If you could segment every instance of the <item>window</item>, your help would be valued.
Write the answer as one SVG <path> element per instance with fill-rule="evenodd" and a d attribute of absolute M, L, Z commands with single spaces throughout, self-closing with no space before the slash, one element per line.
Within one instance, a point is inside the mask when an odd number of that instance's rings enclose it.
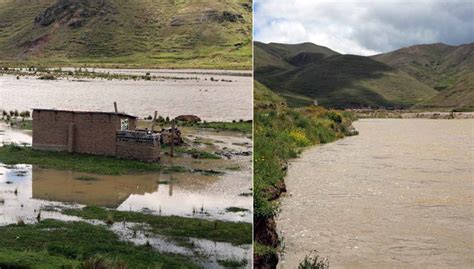
<path fill-rule="evenodd" d="M 121 130 L 128 130 L 129 128 L 129 122 L 128 118 L 124 119 L 121 119 Z"/>

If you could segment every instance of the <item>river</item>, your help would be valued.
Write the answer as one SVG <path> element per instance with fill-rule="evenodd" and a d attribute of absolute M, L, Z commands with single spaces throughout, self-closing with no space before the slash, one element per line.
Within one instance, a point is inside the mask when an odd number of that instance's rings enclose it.
<path fill-rule="evenodd" d="M 143 117 L 153 114 L 155 110 L 162 116 L 174 117 L 185 114 L 191 114 L 196 115 L 207 121 L 229 121 L 242 119 L 247 120 L 252 119 L 252 76 L 242 76 L 245 72 L 234 72 L 208 73 L 211 71 L 189 70 L 161 70 L 97 69 L 96 72 L 107 72 L 116 74 L 141 75 L 148 73 L 154 76 L 165 76 L 169 78 L 149 81 L 143 80 L 134 81 L 130 80 L 78 79 L 39 80 L 34 76 L 22 76 L 18 79 L 11 75 L 0 75 L 0 110 L 30 110 L 34 108 L 56 108 L 54 109 L 114 111 L 113 101 L 117 102 L 120 111 Z"/>
<path fill-rule="evenodd" d="M 314 147 L 306 151 L 290 165 L 286 181 L 288 193 L 281 201 L 281 211 L 277 223 L 285 251 L 278 268 L 296 268 L 298 263 L 310 252 L 316 250 L 320 256 L 328 258 L 332 268 L 474 268 L 474 172 L 474 120 L 378 119 L 364 119 L 353 123 L 360 135 L 343 139 L 329 144 Z"/>

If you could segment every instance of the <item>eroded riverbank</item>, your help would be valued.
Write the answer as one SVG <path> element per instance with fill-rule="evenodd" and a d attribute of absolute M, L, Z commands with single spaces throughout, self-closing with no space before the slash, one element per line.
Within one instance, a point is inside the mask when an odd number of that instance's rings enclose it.
<path fill-rule="evenodd" d="M 291 163 L 285 180 L 288 194 L 281 202 L 281 212 L 277 222 L 283 241 L 285 252 L 278 268 L 295 268 L 310 251 L 317 250 L 321 256 L 328 257 L 332 268 L 389 268 L 398 267 L 423 268 L 432 267 L 455 268 L 470 268 L 474 263 L 472 256 L 474 241 L 473 227 L 474 215 L 472 209 L 474 194 L 473 184 L 474 120 L 373 119 L 354 122 L 359 135 L 309 149 Z"/>

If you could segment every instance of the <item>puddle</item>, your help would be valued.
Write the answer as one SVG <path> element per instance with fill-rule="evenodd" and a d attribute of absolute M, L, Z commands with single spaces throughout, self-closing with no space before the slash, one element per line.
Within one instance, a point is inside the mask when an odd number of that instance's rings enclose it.
<path fill-rule="evenodd" d="M 38 215 L 43 219 L 49 218 L 67 221 L 85 221 L 80 218 L 60 214 L 60 208 L 77 208 L 86 205 L 96 205 L 126 211 L 140 211 L 149 214 L 174 215 L 199 218 L 251 222 L 252 218 L 251 209 L 253 205 L 251 197 L 239 195 L 243 193 L 248 193 L 251 186 L 251 156 L 232 155 L 230 159 L 210 160 L 198 160 L 186 157 L 162 159 L 164 165 L 182 165 L 192 169 L 215 170 L 225 173 L 206 175 L 202 173 L 154 173 L 112 176 L 108 176 L 40 168 L 32 165 L 10 165 L 0 164 L 0 226 L 16 223 L 20 220 L 28 224 L 37 222 Z M 235 246 L 228 244 L 190 238 L 186 246 L 181 246 L 168 238 L 147 234 L 145 228 L 142 232 L 132 227 L 141 224 L 117 223 L 109 227 L 125 240 L 131 241 L 139 245 L 148 242 L 159 251 L 201 257 L 196 261 L 207 268 L 222 268 L 216 260 L 234 259 L 238 260 L 247 259 L 249 269 L 252 252 L 250 246 Z M 22 143 L 31 144 L 31 134 L 18 130 L 13 130 L 3 123 L 0 127 L 0 144 L 9 143 Z M 243 151 L 248 145 L 241 141 L 249 138 L 237 137 L 234 141 L 231 136 L 213 137 L 211 133 L 206 133 L 206 139 L 225 141 L 214 148 L 217 152 L 236 141 L 244 144 L 240 146 L 234 146 L 233 151 Z M 245 212 L 226 212 L 226 207 L 240 207 L 249 210 Z M 104 224 L 100 221 L 86 221 L 93 224 Z M 238 170 L 228 169 L 230 167 L 238 167 Z"/>
<path fill-rule="evenodd" d="M 247 260 L 247 264 L 243 268 L 252 268 L 251 261 L 253 253 L 251 245 L 247 245 L 235 246 L 229 243 L 217 242 L 202 239 L 190 238 L 181 242 L 182 246 L 177 242 L 164 236 L 156 235 L 149 233 L 147 226 L 139 223 L 129 223 L 124 222 L 112 224 L 111 229 L 123 239 L 132 242 L 137 245 L 149 245 L 163 253 L 171 253 L 192 256 L 194 260 L 205 268 L 214 269 L 226 268 L 218 264 L 218 260 L 236 260 L 240 261 L 244 259 Z"/>

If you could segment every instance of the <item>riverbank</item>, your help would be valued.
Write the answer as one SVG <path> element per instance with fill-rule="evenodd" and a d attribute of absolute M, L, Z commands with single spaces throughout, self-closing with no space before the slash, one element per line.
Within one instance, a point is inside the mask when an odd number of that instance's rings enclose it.
<path fill-rule="evenodd" d="M 255 86 L 255 124 L 254 137 L 255 141 L 254 156 L 254 237 L 255 241 L 254 260 L 254 268 L 274 268 L 278 262 L 278 255 L 281 250 L 280 239 L 277 234 L 275 218 L 279 211 L 278 199 L 286 190 L 284 178 L 286 174 L 289 159 L 298 157 L 304 148 L 321 143 L 327 143 L 351 134 L 356 134 L 351 125 L 353 119 L 351 114 L 332 110 L 327 110 L 321 107 L 314 106 L 297 109 L 288 108 L 283 99 L 271 92 L 268 88 L 257 82 Z"/>
<path fill-rule="evenodd" d="M 455 109 L 448 109 L 444 111 L 433 111 L 411 110 L 381 110 L 359 109 L 352 110 L 347 110 L 354 114 L 358 118 L 375 118 L 414 119 L 470 119 L 474 118 L 474 112 L 468 109 L 464 111 Z"/>

